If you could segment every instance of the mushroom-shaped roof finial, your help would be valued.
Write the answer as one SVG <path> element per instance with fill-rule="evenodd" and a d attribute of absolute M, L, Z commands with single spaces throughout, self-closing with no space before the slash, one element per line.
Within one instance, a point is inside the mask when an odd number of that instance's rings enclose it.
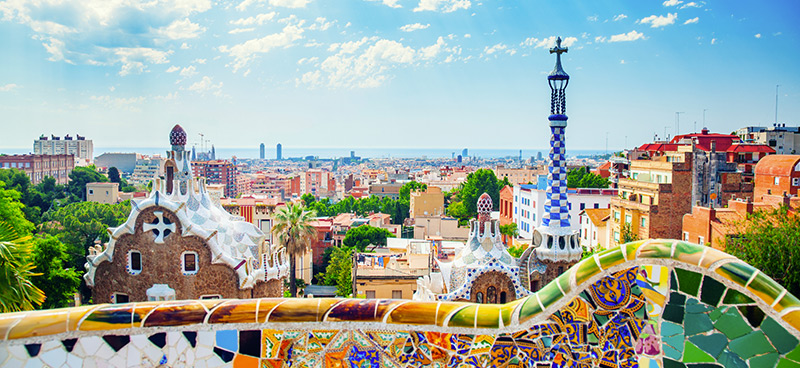
<path fill-rule="evenodd" d="M 177 123 L 173 128 L 170 133 L 170 144 L 173 146 L 185 146 L 187 141 L 187 135 L 183 128 Z"/>
<path fill-rule="evenodd" d="M 479 198 L 477 202 L 478 222 L 486 222 L 490 221 L 493 204 L 491 197 L 487 193 L 483 193 Z"/>

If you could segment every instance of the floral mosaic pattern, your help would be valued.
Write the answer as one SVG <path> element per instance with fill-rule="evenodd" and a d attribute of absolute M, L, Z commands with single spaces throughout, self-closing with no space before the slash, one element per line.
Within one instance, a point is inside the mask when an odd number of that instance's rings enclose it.
<path fill-rule="evenodd" d="M 95 366 L 296 367 L 348 366 L 353 367 L 616 367 L 800 367 L 800 317 L 800 301 L 772 280 L 737 259 L 713 249 L 676 241 L 650 241 L 623 245 L 584 260 L 537 293 L 504 305 L 394 300 L 278 299 L 154 302 L 80 307 L 67 309 L 0 315 L 0 366 L 90 367 Z"/>

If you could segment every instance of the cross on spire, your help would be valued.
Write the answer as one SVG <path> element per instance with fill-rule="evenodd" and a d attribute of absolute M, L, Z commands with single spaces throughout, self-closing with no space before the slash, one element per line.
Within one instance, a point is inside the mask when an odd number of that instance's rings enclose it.
<path fill-rule="evenodd" d="M 556 41 L 556 46 L 554 47 L 549 50 L 551 54 L 554 53 L 558 54 L 557 55 L 557 57 L 560 61 L 560 54 L 568 52 L 568 47 L 561 47 L 561 43 L 562 41 L 560 37 L 558 37 Z"/>

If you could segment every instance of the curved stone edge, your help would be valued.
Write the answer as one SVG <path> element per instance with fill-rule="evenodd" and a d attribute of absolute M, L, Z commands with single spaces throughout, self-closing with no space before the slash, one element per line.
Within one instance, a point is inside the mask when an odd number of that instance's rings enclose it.
<path fill-rule="evenodd" d="M 0 340 L 40 340 L 96 335 L 112 332 L 118 334 L 144 330 L 153 331 L 196 329 L 216 330 L 269 324 L 272 329 L 287 323 L 298 329 L 298 324 L 337 329 L 373 327 L 394 330 L 423 328 L 434 332 L 496 334 L 520 331 L 542 322 L 601 278 L 619 270 L 642 265 L 657 265 L 688 270 L 704 274 L 752 298 L 766 314 L 772 317 L 795 336 L 800 338 L 800 300 L 763 273 L 737 258 L 712 248 L 680 241 L 659 239 L 629 243 L 608 249 L 581 261 L 533 295 L 501 305 L 479 304 L 460 302 L 421 302 L 405 300 L 371 299 L 286 299 L 194 300 L 95 305 L 60 309 L 0 314 Z"/>

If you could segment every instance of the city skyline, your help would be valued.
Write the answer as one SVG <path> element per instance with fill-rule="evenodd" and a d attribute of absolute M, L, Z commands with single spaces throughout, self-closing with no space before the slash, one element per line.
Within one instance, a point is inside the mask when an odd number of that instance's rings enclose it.
<path fill-rule="evenodd" d="M 32 4 L 11 2 L 0 4 L 2 38 L 0 45 L 9 55 L 0 62 L 0 110 L 11 127 L 4 132 L 3 148 L 26 149 L 41 134 L 82 134 L 101 147 L 152 147 L 153 135 L 178 122 L 188 130 L 190 145 L 201 132 L 218 147 L 274 147 L 279 141 L 287 147 L 441 147 L 443 136 L 452 147 L 540 150 L 548 145 L 547 123 L 549 90 L 545 78 L 553 66 L 547 50 L 558 35 L 571 50 L 564 57 L 564 68 L 573 78 L 569 91 L 569 147 L 574 150 L 605 150 L 607 131 L 609 149 L 651 141 L 654 134 L 675 134 L 676 112 L 680 112 L 681 134 L 707 127 L 723 134 L 747 125 L 771 126 L 774 120 L 776 91 L 779 96 L 778 121 L 797 125 L 800 74 L 791 67 L 798 54 L 798 30 L 791 19 L 800 6 L 788 1 L 762 4 L 668 0 L 644 3 L 552 4 L 546 2 L 445 0 L 393 0 L 367 1 L 272 0 L 211 3 L 201 0 L 170 4 L 86 2 Z M 486 139 L 487 128 L 497 133 L 495 139 Z"/>

